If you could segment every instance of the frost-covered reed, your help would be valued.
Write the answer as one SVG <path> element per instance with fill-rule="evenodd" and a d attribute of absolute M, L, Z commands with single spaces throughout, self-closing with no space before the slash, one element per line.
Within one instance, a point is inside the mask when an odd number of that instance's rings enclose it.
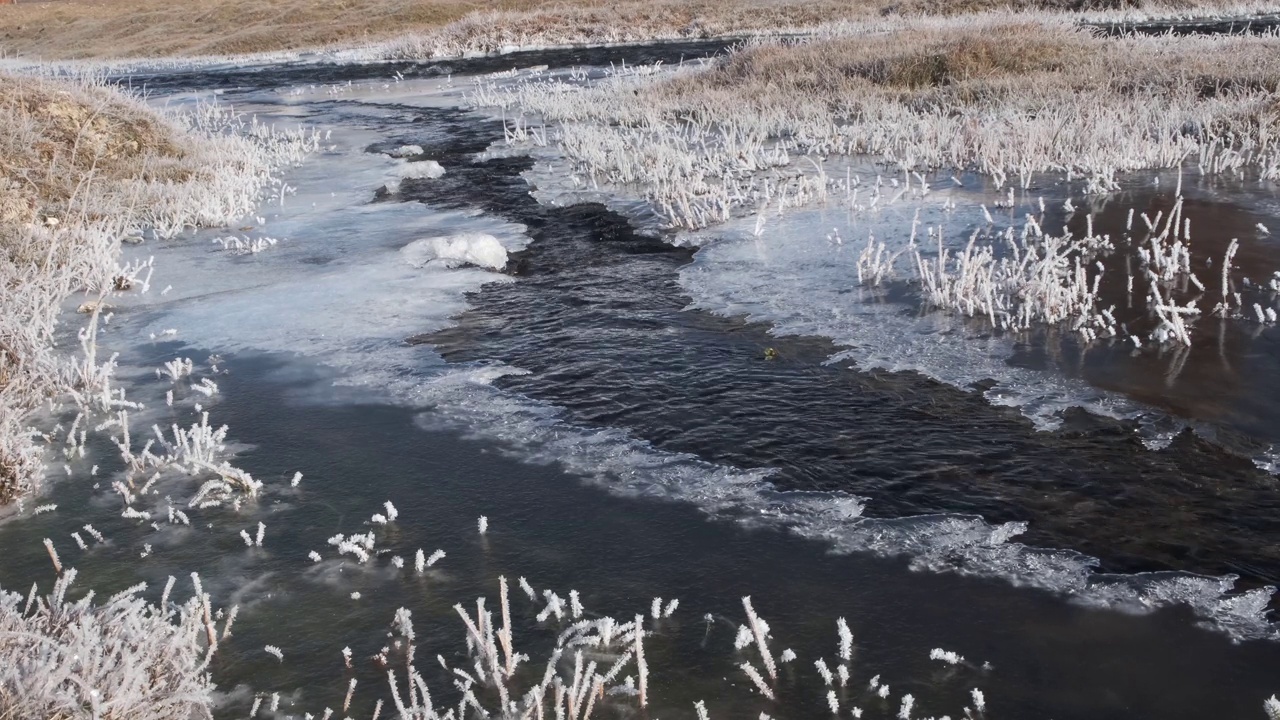
<path fill-rule="evenodd" d="M 0 154 L 7 158 L 0 168 L 0 285 L 6 289 L 0 300 L 0 504 L 31 493 L 42 474 L 43 454 L 30 429 L 31 413 L 50 399 L 68 399 L 87 411 L 102 413 L 133 407 L 111 383 L 115 359 L 98 360 L 96 344 L 99 320 L 110 316 L 106 301 L 115 293 L 149 291 L 150 263 L 118 264 L 122 241 L 137 242 L 145 236 L 172 237 L 189 228 L 225 225 L 253 211 L 282 168 L 298 162 L 317 145 L 314 136 L 298 131 L 283 132 L 214 104 L 183 113 L 157 112 L 128 92 L 90 80 L 54 80 L 0 75 Z M 64 301 L 77 292 L 89 298 L 79 306 L 91 318 L 80 336 L 81 358 L 69 358 L 55 346 Z"/>
<path fill-rule="evenodd" d="M 1076 328 L 1085 328 L 1095 319 L 1097 300 L 1097 272 L 1090 278 L 1092 254 L 1088 251 L 1094 238 L 1076 239 L 1069 236 L 1057 237 L 1043 233 L 1033 219 L 1029 219 L 1020 238 L 1010 229 L 1001 239 L 1002 249 L 993 242 L 979 242 L 979 233 L 975 232 L 963 250 L 955 253 L 944 245 L 941 231 L 929 230 L 936 239 L 936 253 L 927 260 L 918 248 L 913 249 L 923 299 L 928 306 L 957 310 L 966 315 L 987 318 L 992 325 L 1001 329 L 1026 329 L 1038 324 L 1072 323 Z"/>
<path fill-rule="evenodd" d="M 385 649 L 377 658 L 385 666 L 392 704 L 401 718 L 431 720 L 465 717 L 468 713 L 516 718 L 552 717 L 587 720 L 606 704 L 647 706 L 648 668 L 644 654 L 644 614 L 636 614 L 634 621 L 624 623 L 610 616 L 578 621 L 559 633 L 540 670 L 521 673 L 521 665 L 534 663 L 531 656 L 516 649 L 507 580 L 500 576 L 498 618 L 487 608 L 485 598 L 477 598 L 472 609 L 458 603 L 454 608 L 466 632 L 467 660 L 455 667 L 439 655 L 436 660 L 451 680 L 459 698 L 456 708 L 436 705 L 443 693 L 432 694 L 425 676 L 415 665 L 417 638 L 408 609 L 398 609 L 391 628 L 396 636 L 397 658 L 403 658 L 397 668 Z M 343 713 L 348 711 L 356 687 L 352 680 L 343 703 Z M 622 676 L 631 668 L 636 675 Z"/>
<path fill-rule="evenodd" d="M 92 591 L 74 602 L 66 597 L 77 571 L 68 568 L 45 597 L 33 593 L 25 603 L 21 595 L 0 590 L 0 692 L 0 718 L 128 718 L 166 720 L 173 718 L 211 718 L 212 688 L 207 666 L 216 648 L 208 599 L 201 591 L 181 605 L 168 602 L 173 577 L 158 607 L 139 597 L 145 582 L 95 604 Z"/>
<path fill-rule="evenodd" d="M 1087 179 L 1097 192 L 1114 188 L 1117 172 L 1177 166 L 1190 157 L 1203 172 L 1280 177 L 1280 151 L 1272 130 L 1280 118 L 1273 96 L 1280 73 L 1280 37 L 1097 37 L 1068 17 L 992 13 L 954 18 L 906 18 L 835 28 L 808 42 L 753 42 L 706 67 L 693 62 L 668 71 L 617 73 L 593 83 L 533 77 L 515 85 L 481 82 L 472 102 L 516 114 L 520 123 L 553 122 L 552 133 L 582 187 L 616 186 L 646 197 L 655 211 L 673 227 L 701 228 L 762 207 L 785 208 L 825 199 L 837 178 L 825 177 L 823 159 L 868 156 L 903 170 L 970 169 L 993 177 L 999 186 L 1014 180 L 1025 187 L 1037 172 L 1068 172 Z"/>

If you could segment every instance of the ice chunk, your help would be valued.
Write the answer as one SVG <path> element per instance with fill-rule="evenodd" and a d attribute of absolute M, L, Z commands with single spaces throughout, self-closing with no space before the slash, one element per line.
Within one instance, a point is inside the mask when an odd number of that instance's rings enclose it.
<path fill-rule="evenodd" d="M 384 185 L 387 193 L 394 194 L 399 192 L 402 180 L 409 179 L 436 179 L 445 175 L 445 170 L 437 161 L 429 160 L 428 161 L 404 163 L 394 167 L 393 171 L 397 177 L 386 181 Z"/>
<path fill-rule="evenodd" d="M 389 153 L 392 157 L 401 158 L 405 158 L 423 154 L 423 147 L 416 145 L 403 145 L 396 148 Z"/>
<path fill-rule="evenodd" d="M 445 174 L 445 170 L 437 161 L 431 160 L 415 162 L 398 165 L 395 169 L 396 174 L 402 179 L 435 179 L 441 177 Z"/>
<path fill-rule="evenodd" d="M 495 237 L 489 234 L 469 232 L 446 237 L 437 237 L 414 241 L 400 251 L 407 262 L 414 267 L 424 267 L 430 263 L 436 263 L 451 267 L 469 264 L 501 271 L 507 262 L 507 251 Z"/>

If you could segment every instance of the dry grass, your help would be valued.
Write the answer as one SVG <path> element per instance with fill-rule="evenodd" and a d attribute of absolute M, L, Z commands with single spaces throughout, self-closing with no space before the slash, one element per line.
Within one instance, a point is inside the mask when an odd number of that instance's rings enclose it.
<path fill-rule="evenodd" d="M 1047 27 L 1039 22 L 1015 19 L 973 32 L 963 28 L 908 27 L 892 33 L 857 37 L 842 36 L 802 45 L 763 45 L 731 56 L 729 61 L 710 73 L 676 82 L 673 89 L 689 96 L 746 85 L 774 90 L 780 94 L 795 93 L 807 97 L 822 96 L 834 103 L 866 90 L 867 83 L 891 90 L 913 90 L 970 83 L 987 83 L 997 79 L 1063 71 L 1070 64 L 1078 66 L 1085 53 L 1096 53 L 1104 43 L 1084 32 L 1065 27 Z"/>
<path fill-rule="evenodd" d="M 117 265 L 122 240 L 150 229 L 160 236 L 171 236 L 188 227 L 221 225 L 252 211 L 276 168 L 297 161 L 315 141 L 296 133 L 286 137 L 260 125 L 236 128 L 236 118 L 214 107 L 183 119 L 161 115 L 125 92 L 86 81 L 72 82 L 0 75 L 0 506 L 34 490 L 42 474 L 43 452 L 29 426 L 32 411 L 54 398 L 68 395 L 86 412 L 112 412 L 124 401 L 110 390 L 111 360 L 101 364 L 94 356 L 92 334 L 85 337 L 85 358 L 76 361 L 56 349 L 66 299 L 80 291 L 93 300 L 136 286 L 130 276 L 140 270 Z"/>
<path fill-rule="evenodd" d="M 113 268 L 114 252 L 102 247 L 120 239 L 108 235 L 123 228 L 103 216 L 116 207 L 91 199 L 108 187 L 139 178 L 177 180 L 189 172 L 181 166 L 183 153 L 175 129 L 139 104 L 105 88 L 57 83 L 37 79 L 0 76 L 0 208 L 0 309 L 6 316 L 0 324 L 0 485 L 0 505 L 29 491 L 40 464 L 25 427 L 27 414 L 62 386 L 61 372 L 51 352 L 61 299 L 73 290 L 102 282 L 102 275 Z"/>
<path fill-rule="evenodd" d="M 869 91 L 957 108 L 1019 87 L 1026 94 L 1061 89 L 1093 95 L 1102 92 L 1173 92 L 1186 88 L 1205 98 L 1239 92 L 1274 92 L 1280 83 L 1280 45 L 1274 38 L 1174 38 L 1163 41 L 1141 38 L 1123 40 L 1098 37 L 1083 29 L 1012 15 L 1008 20 L 985 20 L 971 26 L 961 23 L 909 24 L 894 32 L 867 37 L 836 36 L 805 44 L 767 44 L 738 53 L 712 72 L 677 80 L 670 89 L 689 98 L 706 92 L 770 90 L 766 98 L 775 99 L 789 94 L 823 98 L 831 107 L 856 105 L 859 96 Z"/>
<path fill-rule="evenodd" d="M 409 48 L 456 50 L 458 41 L 470 41 L 463 49 L 471 52 L 496 50 L 508 45 L 640 41 L 665 38 L 689 38 L 817 27 L 824 23 L 897 15 L 970 13 L 1005 8 L 1062 12 L 1090 11 L 1193 15 L 1252 12 L 1280 8 L 1274 4 L 1247 6 L 1225 0 L 892 0 L 660 0 L 653 2 L 589 0 L 310 0 L 207 0 L 196 5 L 159 0 L 63 0 L 52 2 L 0 6 L 0 52 L 31 58 L 56 59 L 144 57 L 240 54 L 368 44 L 410 37 Z"/>
<path fill-rule="evenodd" d="M 189 170 L 180 166 L 184 153 L 173 127 L 137 104 L 108 89 L 85 86 L 72 87 L 26 78 L 0 76 L 0 121 L 7 130 L 0 135 L 0 179 L 9 185 L 0 209 L 0 233 L 13 234 L 14 226 L 47 217 L 65 217 L 72 195 L 91 174 L 97 181 L 110 183 L 137 177 L 165 180 L 182 180 Z"/>
<path fill-rule="evenodd" d="M 785 188 L 763 187 L 751 178 L 790 163 L 790 156 L 872 156 L 903 170 L 972 169 L 998 179 L 1018 178 L 1024 186 L 1036 172 L 1067 172 L 1088 177 L 1095 192 L 1112 186 L 1118 172 L 1177 166 L 1190 156 L 1209 172 L 1234 172 L 1253 167 L 1265 177 L 1280 177 L 1276 91 L 1280 86 L 1280 37 L 1099 37 L 1062 16 L 995 13 L 957 18 L 891 19 L 836 27 L 806 42 L 759 41 L 707 67 L 615 78 L 587 89 L 536 83 L 498 92 L 481 85 L 475 102 L 521 110 L 560 123 L 561 146 L 583 176 L 636 187 L 672 226 L 697 228 L 726 219 L 735 211 L 783 201 L 791 205 L 823 197 L 822 177 L 801 173 Z"/>

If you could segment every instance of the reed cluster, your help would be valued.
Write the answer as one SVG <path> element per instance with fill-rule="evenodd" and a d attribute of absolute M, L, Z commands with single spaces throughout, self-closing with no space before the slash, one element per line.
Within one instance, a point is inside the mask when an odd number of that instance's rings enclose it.
<path fill-rule="evenodd" d="M 216 622 L 223 620 L 223 638 L 228 633 L 233 616 L 213 611 L 194 574 L 195 595 L 181 605 L 168 600 L 176 579 L 170 577 L 158 606 L 139 597 L 146 585 L 141 583 L 95 604 L 93 591 L 74 601 L 67 597 L 77 571 L 71 568 L 61 573 L 48 595 L 39 595 L 35 585 L 27 596 L 0 591 L 0 718 L 100 718 L 104 720 L 168 720 L 175 718 L 212 718 L 212 689 L 208 667 L 218 645 Z"/>
<path fill-rule="evenodd" d="M 845 178 L 827 176 L 824 165 L 838 157 L 873 158 L 898 172 L 955 169 L 989 175 L 997 186 L 1029 184 L 1034 174 L 1052 172 L 1087 178 L 1095 191 L 1112 189 L 1118 172 L 1177 167 L 1190 159 L 1203 172 L 1280 178 L 1280 151 L 1275 140 L 1280 117 L 1280 37 L 1100 37 L 1066 17 L 996 13 L 977 16 L 888 20 L 835 27 L 807 42 L 757 40 L 709 65 L 686 65 L 668 72 L 616 72 L 596 84 L 535 79 L 513 87 L 493 80 L 477 89 L 472 102 L 560 124 L 554 135 L 584 185 L 624 186 L 648 197 L 655 210 L 674 228 L 701 228 L 767 206 L 789 207 L 821 199 Z"/>

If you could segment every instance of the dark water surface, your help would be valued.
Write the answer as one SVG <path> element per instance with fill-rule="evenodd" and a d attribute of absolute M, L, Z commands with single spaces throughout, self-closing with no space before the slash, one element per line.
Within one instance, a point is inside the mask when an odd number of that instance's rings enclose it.
<path fill-rule="evenodd" d="M 418 662 L 438 698 L 450 698 L 432 657 L 439 652 L 455 665 L 464 658 L 464 631 L 451 606 L 480 594 L 496 602 L 496 575 L 525 576 L 536 588 L 578 589 L 588 610 L 626 618 L 647 608 L 652 595 L 680 598 L 680 610 L 650 638 L 652 716 L 691 717 L 693 701 L 705 698 L 714 717 L 821 717 L 827 714 L 811 662 L 835 654 L 834 618 L 847 617 L 856 639 L 852 681 L 843 696 L 858 703 L 870 718 L 894 717 L 903 691 L 916 695 L 918 716 L 960 714 L 972 686 L 985 690 L 991 718 L 1254 718 L 1274 686 L 1280 643 L 1232 644 L 1219 634 L 1194 628 L 1179 610 L 1136 616 L 1073 607 L 1039 591 L 1013 591 L 1002 581 L 908 572 L 901 562 L 861 556 L 827 556 L 821 543 L 709 521 L 687 505 L 616 498 L 550 466 L 530 465 L 505 456 L 500 447 L 451 432 L 418 430 L 412 409 L 315 401 L 332 378 L 286 358 L 244 357 L 229 362 L 216 415 L 256 444 L 237 463 L 275 488 L 243 514 L 213 510 L 192 528 L 158 541 L 149 528 L 120 519 L 81 483 L 63 482 L 53 490 L 57 513 L 1 526 L 0 586 L 23 587 L 34 578 L 49 583 L 48 561 L 35 537 L 60 535 L 69 515 L 92 520 L 111 541 L 85 554 L 64 550 L 64 560 L 80 569 L 82 586 L 109 593 L 144 577 L 156 593 L 169 573 L 183 579 L 175 596 L 189 595 L 186 573 L 200 571 L 217 605 L 241 604 L 240 617 L 213 670 L 224 691 L 242 685 L 295 698 L 292 713 L 340 704 L 348 676 L 360 679 L 353 716 L 367 717 L 376 696 L 385 697 L 385 680 L 366 659 L 383 646 L 395 607 L 411 609 L 425 660 Z M 364 532 L 366 517 L 392 498 L 402 515 L 379 544 L 408 558 L 417 547 L 445 549 L 447 557 L 425 578 L 391 568 L 385 556 L 369 567 L 331 561 L 315 566 L 304 556 L 334 533 Z M 791 646 L 801 657 L 783 677 L 778 704 L 752 698 L 731 647 L 745 594 L 772 626 L 776 652 Z M 536 609 L 512 587 L 517 647 L 539 651 L 548 634 L 535 628 Z M 261 518 L 268 527 L 264 548 L 247 549 L 233 532 Z M 954 669 L 926 659 L 934 646 L 960 652 L 970 663 Z M 887 703 L 862 690 L 876 673 L 895 690 Z M 243 717 L 249 702 L 242 692 L 219 716 Z M 355 670 L 345 672 L 339 650 L 348 645 L 355 652 Z M 296 467 L 308 470 L 297 491 L 283 486 Z M 146 562 L 137 559 L 137 546 L 146 539 L 158 549 Z M 484 513 L 491 524 L 486 537 L 476 534 L 475 518 Z M 284 664 L 260 649 L 267 643 L 283 648 Z"/>
<path fill-rule="evenodd" d="M 1153 22 L 1100 23 L 1090 25 L 1103 33 L 1112 35 L 1135 34 L 1158 35 L 1168 34 L 1181 35 L 1232 35 L 1261 34 L 1274 31 L 1280 24 L 1280 16 L 1275 13 L 1249 17 L 1230 17 L 1208 18 Z"/>

